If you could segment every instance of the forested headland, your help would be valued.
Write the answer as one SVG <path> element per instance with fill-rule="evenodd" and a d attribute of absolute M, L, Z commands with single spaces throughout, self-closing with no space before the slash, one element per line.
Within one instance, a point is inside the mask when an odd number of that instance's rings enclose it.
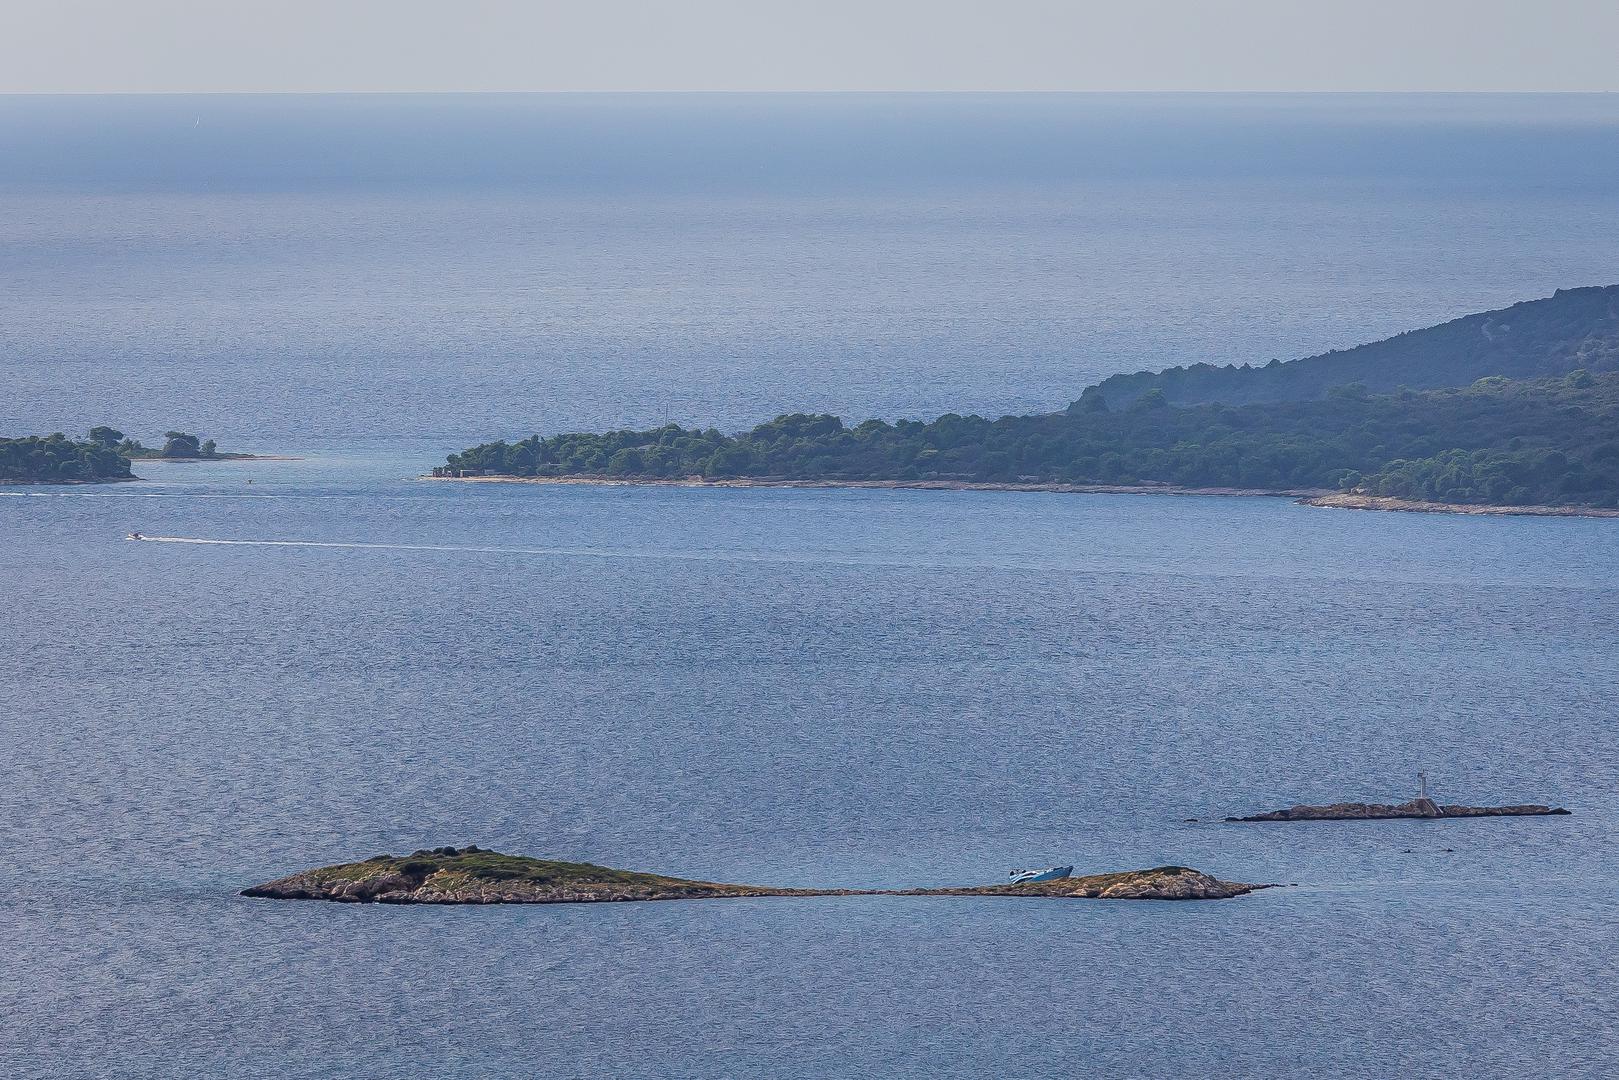
<path fill-rule="evenodd" d="M 1502 506 L 1619 507 L 1619 286 L 1559 290 L 1554 296 L 1456 320 L 1346 351 L 1261 367 L 1201 365 L 1113 377 L 1089 388 L 1062 413 L 992 418 L 951 413 L 931 421 L 870 419 L 851 427 L 834 415 L 786 414 L 738 435 L 671 424 L 655 429 L 562 434 L 488 443 L 449 456 L 434 476 L 578 479 L 932 483 L 1164 487 L 1258 491 L 1326 489 L 1405 500 Z"/>
<path fill-rule="evenodd" d="M 214 440 L 178 431 L 166 432 L 162 447 L 150 448 L 111 427 L 97 426 L 83 439 L 71 438 L 63 433 L 40 436 L 0 437 L 0 483 L 73 483 L 104 482 L 135 479 L 131 470 L 132 459 L 205 460 L 246 456 L 219 454 Z"/>
<path fill-rule="evenodd" d="M 1261 366 L 1196 363 L 1155 372 L 1116 375 L 1085 391 L 1088 397 L 1101 396 L 1110 408 L 1122 408 L 1157 389 L 1171 405 L 1234 404 L 1306 400 L 1324 397 L 1335 387 L 1358 383 L 1373 393 L 1468 386 L 1480 378 L 1499 376 L 1515 379 L 1542 378 L 1582 370 L 1598 373 L 1619 370 L 1619 285 L 1559 290 L 1552 297 L 1523 302 L 1504 309 L 1475 314 L 1358 347 L 1287 362 L 1273 360 Z"/>
<path fill-rule="evenodd" d="M 1217 404 L 1176 408 L 1154 393 L 1117 412 L 1093 395 L 1062 413 L 994 419 L 950 414 L 929 422 L 868 420 L 852 428 L 830 415 L 786 415 L 736 435 L 669 425 L 652 430 L 560 435 L 486 444 L 452 455 L 438 476 L 677 478 L 836 481 L 935 481 L 1179 486 L 1193 488 L 1336 489 L 1437 502 L 1619 506 L 1619 374 L 1582 372 L 1525 381 L 1490 376 L 1464 388 L 1373 395 L 1357 384 L 1340 387 L 1321 400 L 1230 406 Z"/>

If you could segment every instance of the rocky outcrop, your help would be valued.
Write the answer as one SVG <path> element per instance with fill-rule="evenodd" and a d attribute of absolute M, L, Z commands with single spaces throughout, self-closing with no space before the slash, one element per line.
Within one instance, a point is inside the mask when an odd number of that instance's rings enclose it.
<path fill-rule="evenodd" d="M 952 896 L 1019 896 L 1064 898 L 1184 900 L 1232 898 L 1266 886 L 1226 882 L 1190 868 L 1174 866 L 1015 885 L 901 890 L 795 889 L 695 881 L 584 864 L 534 859 L 467 847 L 424 850 L 403 858 L 385 854 L 368 860 L 308 870 L 243 890 L 243 896 L 278 899 L 308 899 L 355 903 L 432 904 L 528 904 L 761 897 L 873 895 Z"/>
<path fill-rule="evenodd" d="M 1442 817 L 1528 816 L 1568 816 L 1572 812 L 1565 808 L 1556 808 L 1540 804 L 1515 804 L 1511 805 L 1488 807 L 1476 807 L 1461 805 L 1445 805 L 1440 808 Z"/>
<path fill-rule="evenodd" d="M 241 894 L 250 897 L 410 904 L 562 903 L 813 894 L 819 891 L 763 888 L 688 880 L 582 864 L 506 855 L 473 847 L 458 849 L 451 847 L 418 851 L 407 857 L 377 856 L 362 862 L 316 868 L 246 889 Z"/>
<path fill-rule="evenodd" d="M 1523 804 L 1489 807 L 1477 807 L 1462 805 L 1440 805 L 1428 798 L 1420 798 L 1394 805 L 1351 802 L 1322 805 L 1297 805 L 1290 808 L 1248 816 L 1225 818 L 1230 822 L 1250 822 L 1416 818 L 1427 819 L 1495 816 L 1527 816 L 1568 815 L 1570 810 L 1537 804 Z"/>
<path fill-rule="evenodd" d="M 1619 517 L 1619 509 L 1583 506 L 1471 504 L 1418 500 L 1372 495 L 1361 492 L 1339 492 L 1311 495 L 1299 499 L 1300 504 L 1318 507 L 1365 510 L 1493 516 L 1604 517 Z"/>
<path fill-rule="evenodd" d="M 962 895 L 1050 897 L 1118 900 L 1183 900 L 1228 899 L 1272 886 L 1225 881 L 1189 867 L 1164 866 L 1145 870 L 1084 876 L 1052 881 L 965 888 L 909 890 L 904 895 Z"/>

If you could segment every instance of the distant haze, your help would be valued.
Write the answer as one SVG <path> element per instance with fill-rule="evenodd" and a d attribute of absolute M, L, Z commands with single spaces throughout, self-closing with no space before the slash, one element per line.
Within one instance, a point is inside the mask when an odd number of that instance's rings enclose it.
<path fill-rule="evenodd" d="M 670 418 L 734 432 L 796 409 L 861 419 L 1050 411 L 1111 374 L 1200 362 L 1222 366 L 1317 354 L 1579 285 L 1614 283 L 1619 235 L 1619 95 L 785 95 L 425 95 L 0 96 L 0 431 L 80 432 L 103 422 L 143 436 L 181 427 L 251 450 L 391 444 L 395 469 L 416 469 L 491 437 L 657 425 Z"/>
<path fill-rule="evenodd" d="M 1360 0 L 1134 0 L 1128 3 L 1075 0 L 828 0 L 788 3 L 771 0 L 253 0 L 205 3 L 187 0 L 13 0 L 0 7 L 0 92 L 622 91 L 949 90 L 1613 91 L 1619 88 L 1612 43 L 1619 39 L 1619 5 L 1609 0 Z"/>

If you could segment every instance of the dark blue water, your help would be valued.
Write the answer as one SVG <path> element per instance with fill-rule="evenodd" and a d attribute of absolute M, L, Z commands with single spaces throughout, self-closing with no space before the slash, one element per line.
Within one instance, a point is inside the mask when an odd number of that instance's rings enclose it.
<path fill-rule="evenodd" d="M 1613 522 L 1356 514 L 1265 500 L 956 493 L 549 488 L 414 482 L 445 448 L 540 426 L 679 418 L 732 426 L 800 405 L 885 414 L 1061 405 L 1094 375 L 1185 358 L 1249 359 L 1314 351 L 1567 285 L 1613 280 L 1616 106 L 1603 99 L 945 99 L 892 102 L 452 101 L 1 101 L 0 173 L 3 429 L 199 426 L 229 445 L 306 453 L 304 462 L 139 467 L 143 485 L 0 492 L 0 1067 L 19 1077 L 487 1076 L 1606 1075 L 1619 1046 L 1616 737 L 1619 530 Z M 795 885 L 903 885 L 995 880 L 1010 866 L 1064 860 L 1087 872 L 1174 862 L 1289 887 L 1223 903 L 1172 905 L 868 898 L 441 910 L 254 902 L 239 887 L 324 862 L 461 842 L 706 878 Z M 1428 768 L 1443 799 L 1567 803 L 1572 818 L 1256 827 L 1208 819 L 1297 801 L 1403 797 Z M 223 116 L 235 136 L 182 144 Z M 185 542 L 128 544 L 128 529 Z"/>

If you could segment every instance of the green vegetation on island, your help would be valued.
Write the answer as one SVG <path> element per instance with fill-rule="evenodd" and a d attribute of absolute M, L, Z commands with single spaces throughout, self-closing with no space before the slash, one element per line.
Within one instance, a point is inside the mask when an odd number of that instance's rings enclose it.
<path fill-rule="evenodd" d="M 91 429 L 85 439 L 73 439 L 60 432 L 45 436 L 0 437 L 0 483 L 90 483 L 136 479 L 130 469 L 132 460 L 203 461 L 248 459 L 254 455 L 219 453 L 214 440 L 179 431 L 166 432 L 162 447 L 149 447 L 113 428 L 100 425 Z"/>
<path fill-rule="evenodd" d="M 244 896 L 275 899 L 312 899 L 354 903 L 441 904 L 567 903 L 763 897 L 878 895 L 929 896 L 1009 896 L 1108 899 L 1227 899 L 1267 887 L 1224 881 L 1193 869 L 1176 866 L 1002 885 L 911 889 L 826 889 L 782 888 L 698 881 L 579 863 L 512 856 L 469 845 L 418 850 L 409 856 L 379 855 L 360 862 L 321 867 L 242 890 Z"/>
<path fill-rule="evenodd" d="M 744 893 L 747 887 L 698 882 L 579 863 L 512 856 L 471 846 L 419 850 L 408 856 L 378 855 L 364 861 L 319 868 L 244 890 L 242 895 L 288 899 L 323 899 L 357 902 L 444 903 L 543 902 L 683 898 Z"/>
<path fill-rule="evenodd" d="M 1619 371 L 1619 285 L 1558 290 L 1552 297 L 1523 302 L 1508 308 L 1475 314 L 1358 347 L 1287 362 L 1273 360 L 1264 366 L 1195 364 L 1110 377 L 1087 392 L 1101 396 L 1112 409 L 1124 408 L 1157 389 L 1170 405 L 1221 404 L 1234 405 L 1322 398 L 1339 386 L 1359 383 L 1373 393 L 1466 386 L 1489 375 L 1532 380 L 1583 369 L 1594 373 Z"/>
<path fill-rule="evenodd" d="M 1257 368 L 1201 364 L 1107 379 L 1089 388 L 1062 413 L 991 418 L 950 414 L 929 422 L 868 420 L 851 427 L 831 415 L 787 414 L 737 435 L 670 424 L 653 430 L 563 434 L 480 445 L 450 456 L 435 476 L 792 483 L 957 484 L 1347 492 L 1332 498 L 1498 507 L 1619 508 L 1619 286 L 1559 290 L 1553 297 L 1475 315 L 1346 351 Z"/>
<path fill-rule="evenodd" d="M 219 454 L 214 439 L 201 440 L 199 436 L 185 432 L 171 431 L 164 433 L 164 445 L 159 448 L 147 447 L 138 441 L 125 437 L 122 433 L 110 428 L 100 427 L 91 430 L 90 437 L 93 441 L 99 438 L 117 441 L 120 453 L 132 459 L 205 460 L 245 457 L 249 455 Z"/>
<path fill-rule="evenodd" d="M 1138 485 L 1261 490 L 1342 489 L 1403 498 L 1459 503 L 1619 506 L 1619 374 L 1577 371 L 1564 376 L 1521 381 L 1491 376 L 1464 388 L 1373 395 L 1358 385 L 1339 387 L 1323 399 L 1231 406 L 1216 404 L 1176 408 L 1155 392 L 1116 412 L 1097 394 L 1087 394 L 1063 413 L 993 419 L 951 414 L 930 422 L 869 420 L 852 428 L 828 415 L 785 415 L 739 435 L 667 425 L 654 430 L 560 435 L 486 444 L 452 455 L 438 476 L 593 477 L 636 479 L 720 479 Z"/>
<path fill-rule="evenodd" d="M 197 435 L 180 431 L 167 431 L 163 437 L 164 441 L 162 447 L 149 447 L 115 429 L 108 427 L 95 427 L 89 433 L 90 441 L 115 447 L 120 454 L 133 460 L 164 460 L 175 461 L 198 460 L 238 460 L 251 459 L 256 455 L 219 452 L 213 439 L 203 439 Z"/>
<path fill-rule="evenodd" d="M 60 432 L 48 436 L 0 437 L 0 483 L 87 483 L 133 479 L 129 458 L 119 452 L 117 448 L 95 440 L 72 440 Z"/>

